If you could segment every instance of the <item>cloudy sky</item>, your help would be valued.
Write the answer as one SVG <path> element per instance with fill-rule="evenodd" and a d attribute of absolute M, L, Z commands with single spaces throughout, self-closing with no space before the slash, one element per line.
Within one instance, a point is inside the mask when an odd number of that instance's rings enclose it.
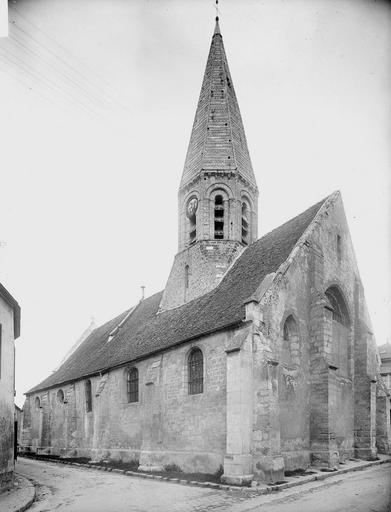
<path fill-rule="evenodd" d="M 17 403 L 23 404 L 23 393 L 51 372 L 94 317 L 99 325 L 140 300 L 140 286 L 145 284 L 147 296 L 164 288 L 177 246 L 177 192 L 214 25 L 214 0 L 78 0 L 13 0 L 9 5 L 9 38 L 0 39 L 1 142 L 0 279 L 22 306 L 22 336 L 17 342 Z M 390 169 L 391 9 L 388 2 L 332 0 L 220 0 L 221 29 L 260 191 L 259 231 L 262 235 L 336 190 L 341 190 L 378 344 L 391 340 L 389 320 L 390 300 Z"/>

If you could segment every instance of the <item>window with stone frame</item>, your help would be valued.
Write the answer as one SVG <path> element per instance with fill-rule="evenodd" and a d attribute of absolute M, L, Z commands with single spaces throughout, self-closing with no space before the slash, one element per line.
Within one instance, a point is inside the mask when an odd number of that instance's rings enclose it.
<path fill-rule="evenodd" d="M 190 353 L 188 357 L 188 393 L 191 395 L 203 393 L 203 356 L 202 351 L 198 348 L 193 348 Z"/>
<path fill-rule="evenodd" d="M 332 341 L 331 339 L 330 361 L 342 374 L 347 375 L 348 373 L 348 349 L 350 325 L 349 317 L 346 305 L 341 293 L 337 287 L 333 286 L 327 290 L 325 294 L 328 301 L 328 306 L 331 310 L 332 328 L 331 333 Z"/>
<path fill-rule="evenodd" d="M 86 412 L 91 412 L 92 410 L 92 389 L 91 380 L 87 380 L 85 383 L 85 398 L 86 408 Z"/>
<path fill-rule="evenodd" d="M 39 410 L 41 406 L 40 399 L 41 398 L 37 397 L 35 399 L 35 409 L 38 410 Z"/>
<path fill-rule="evenodd" d="M 128 403 L 133 403 L 139 401 L 139 376 L 137 368 L 133 367 L 127 371 L 127 399 Z"/>

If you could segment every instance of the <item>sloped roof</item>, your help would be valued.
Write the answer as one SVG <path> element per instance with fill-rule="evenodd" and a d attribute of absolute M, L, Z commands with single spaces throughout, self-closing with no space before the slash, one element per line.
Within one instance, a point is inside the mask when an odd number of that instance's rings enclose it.
<path fill-rule="evenodd" d="M 239 108 L 233 84 L 228 65 L 218 21 L 216 18 L 216 27 L 213 35 L 200 95 L 197 108 L 181 181 L 181 187 L 200 174 L 202 170 L 209 170 L 228 171 L 240 174 L 256 187 L 256 182 L 248 150 L 246 138 Z"/>
<path fill-rule="evenodd" d="M 227 273 L 218 286 L 208 293 L 192 301 L 177 308 L 158 313 L 162 292 L 157 293 L 141 302 L 128 317 L 112 340 L 108 342 L 109 333 L 125 318 L 129 310 L 96 329 L 91 334 L 60 368 L 28 393 L 51 387 L 109 369 L 147 356 L 197 337 L 238 324 L 244 319 L 245 313 L 244 303 L 256 290 L 265 276 L 276 271 L 282 263 L 286 260 L 300 238 L 326 200 L 323 200 L 284 224 L 270 232 L 246 248 Z"/>

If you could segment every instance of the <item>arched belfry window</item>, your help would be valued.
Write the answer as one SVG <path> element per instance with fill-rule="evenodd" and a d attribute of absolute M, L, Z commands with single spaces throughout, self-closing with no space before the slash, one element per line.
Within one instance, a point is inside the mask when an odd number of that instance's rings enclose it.
<path fill-rule="evenodd" d="M 214 239 L 224 239 L 224 204 L 222 195 L 218 195 L 215 197 L 214 210 Z"/>
<path fill-rule="evenodd" d="M 202 351 L 198 348 L 193 348 L 188 357 L 188 393 L 192 395 L 193 394 L 198 394 L 203 393 L 203 356 Z"/>
<path fill-rule="evenodd" d="M 139 380 L 138 369 L 136 368 L 132 368 L 127 371 L 127 397 L 128 403 L 137 402 L 139 401 Z"/>
<path fill-rule="evenodd" d="M 188 219 L 189 225 L 188 231 L 189 235 L 189 243 L 191 244 L 195 242 L 197 238 L 197 217 L 198 201 L 195 196 L 188 201 L 186 210 L 186 214 Z"/>
<path fill-rule="evenodd" d="M 246 202 L 242 202 L 241 223 L 241 234 L 242 242 L 245 246 L 249 244 L 249 220 L 250 210 Z"/>
<path fill-rule="evenodd" d="M 328 301 L 328 309 L 331 309 L 332 327 L 332 338 L 330 354 L 331 363 L 336 366 L 342 374 L 348 374 L 348 360 L 349 330 L 350 323 L 348 311 L 342 295 L 338 288 L 332 287 L 327 290 L 325 294 Z"/>
<path fill-rule="evenodd" d="M 41 406 L 40 399 L 41 398 L 37 397 L 35 399 L 35 406 L 36 410 L 39 410 Z"/>
<path fill-rule="evenodd" d="M 92 391 L 91 380 L 87 380 L 85 383 L 85 398 L 86 408 L 86 412 L 91 412 L 92 410 Z"/>

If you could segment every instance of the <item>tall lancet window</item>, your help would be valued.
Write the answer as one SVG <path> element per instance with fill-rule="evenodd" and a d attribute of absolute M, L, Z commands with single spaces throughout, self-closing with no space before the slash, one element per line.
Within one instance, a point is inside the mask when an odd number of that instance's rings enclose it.
<path fill-rule="evenodd" d="M 189 243 L 191 244 L 195 242 L 197 238 L 197 216 L 198 202 L 197 198 L 193 197 L 187 204 L 187 209 L 186 214 L 188 218 L 189 224 Z"/>
<path fill-rule="evenodd" d="M 242 205 L 242 243 L 246 245 L 248 245 L 249 241 L 249 217 L 250 211 L 248 206 L 246 202 L 243 202 Z"/>
<path fill-rule="evenodd" d="M 223 198 L 220 194 L 215 197 L 214 214 L 214 239 L 224 239 L 224 207 Z"/>

